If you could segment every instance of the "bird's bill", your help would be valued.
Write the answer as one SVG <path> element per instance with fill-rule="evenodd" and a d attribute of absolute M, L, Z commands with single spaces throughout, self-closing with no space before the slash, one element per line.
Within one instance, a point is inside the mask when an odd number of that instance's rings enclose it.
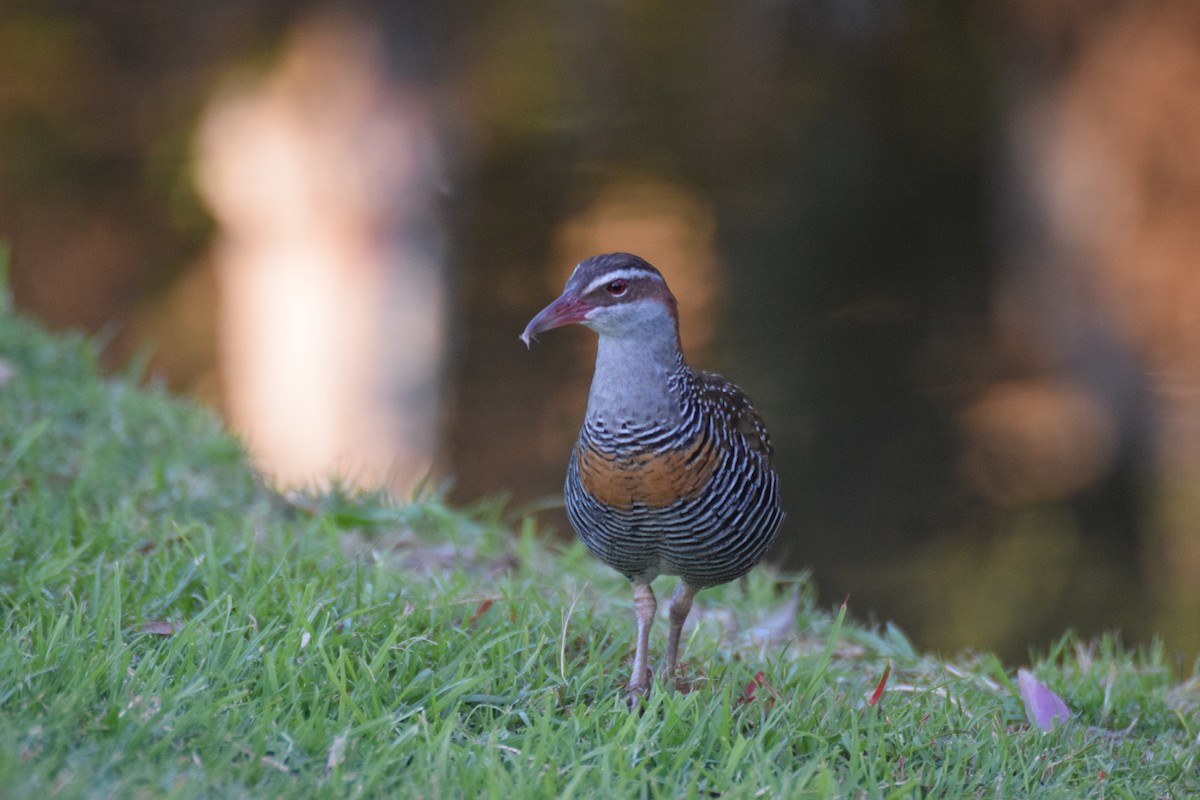
<path fill-rule="evenodd" d="M 580 297 L 570 293 L 564 293 L 535 316 L 529 323 L 519 338 L 529 347 L 536 334 L 569 324 L 585 321 L 587 313 L 592 309 Z"/>

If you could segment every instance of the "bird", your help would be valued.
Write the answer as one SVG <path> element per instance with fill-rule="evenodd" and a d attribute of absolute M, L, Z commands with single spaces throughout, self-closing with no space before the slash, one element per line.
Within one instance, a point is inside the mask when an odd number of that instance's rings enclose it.
<path fill-rule="evenodd" d="M 659 603 L 650 583 L 661 574 L 680 578 L 668 603 L 668 638 L 659 678 L 672 688 L 680 653 L 680 636 L 697 591 L 741 578 L 765 556 L 784 518 L 768 429 L 743 390 L 719 375 L 691 369 L 685 361 L 679 335 L 677 302 L 658 269 L 637 255 L 617 252 L 592 256 L 576 265 L 560 296 L 533 317 L 519 337 L 528 349 L 537 334 L 576 322 L 598 333 L 597 355 L 583 423 L 567 464 L 564 497 L 568 519 L 589 552 L 631 581 L 636 632 L 634 663 L 625 694 L 630 703 L 647 695 L 654 679 L 649 667 L 649 637 Z"/>

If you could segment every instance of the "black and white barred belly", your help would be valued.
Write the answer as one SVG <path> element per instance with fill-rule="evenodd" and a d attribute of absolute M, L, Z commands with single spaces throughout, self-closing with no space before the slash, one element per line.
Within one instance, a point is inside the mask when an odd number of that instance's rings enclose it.
<path fill-rule="evenodd" d="M 770 464 L 771 449 L 766 429 L 745 396 L 733 385 L 718 376 L 684 370 L 674 378 L 681 401 L 681 421 L 669 427 L 616 424 L 588 418 L 568 464 L 565 492 L 568 517 L 589 551 L 627 577 L 648 580 L 659 574 L 674 574 L 697 588 L 728 582 L 744 574 L 757 564 L 773 541 L 783 518 L 776 475 Z"/>

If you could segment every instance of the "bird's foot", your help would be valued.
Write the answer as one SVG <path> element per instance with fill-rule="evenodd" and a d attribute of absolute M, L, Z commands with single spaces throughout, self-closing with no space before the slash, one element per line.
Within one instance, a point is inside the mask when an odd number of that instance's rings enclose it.
<path fill-rule="evenodd" d="M 634 674 L 625 689 L 625 698 L 627 703 L 631 708 L 639 705 L 644 702 L 650 691 L 651 685 L 653 681 L 653 674 L 649 669 L 645 669 L 640 676 Z"/>
<path fill-rule="evenodd" d="M 631 709 L 638 708 L 644 703 L 648 696 L 649 692 L 649 686 L 643 685 L 636 686 L 632 683 L 626 687 L 624 694 L 624 699 L 627 706 Z"/>

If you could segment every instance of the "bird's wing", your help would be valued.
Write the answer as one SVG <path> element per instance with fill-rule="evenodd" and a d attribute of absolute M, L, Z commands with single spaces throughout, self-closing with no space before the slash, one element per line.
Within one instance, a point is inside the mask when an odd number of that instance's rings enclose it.
<path fill-rule="evenodd" d="M 700 371 L 697 375 L 701 399 L 708 407 L 713 422 L 732 440 L 742 442 L 751 452 L 756 452 L 769 460 L 773 453 L 770 438 L 764 422 L 753 406 L 748 396 L 736 385 L 719 375 Z"/>

